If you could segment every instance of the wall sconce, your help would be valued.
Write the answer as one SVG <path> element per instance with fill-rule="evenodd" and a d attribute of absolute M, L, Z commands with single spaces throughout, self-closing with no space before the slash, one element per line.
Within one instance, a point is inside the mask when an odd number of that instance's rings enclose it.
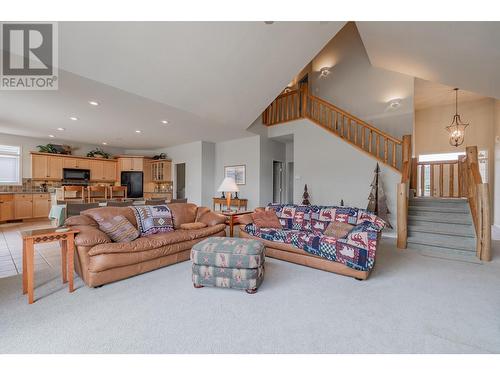
<path fill-rule="evenodd" d="M 319 72 L 320 72 L 320 77 L 322 78 L 326 78 L 330 73 L 330 68 L 328 67 L 325 67 L 321 68 Z"/>
<path fill-rule="evenodd" d="M 388 102 L 388 109 L 393 110 L 397 110 L 401 105 L 401 99 L 397 98 L 393 99 Z"/>

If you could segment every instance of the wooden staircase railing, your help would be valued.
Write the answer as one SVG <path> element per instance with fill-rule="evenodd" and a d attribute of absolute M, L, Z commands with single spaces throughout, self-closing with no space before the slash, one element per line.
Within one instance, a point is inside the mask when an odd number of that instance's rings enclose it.
<path fill-rule="evenodd" d="M 476 234 L 477 241 L 476 246 L 476 255 L 480 260 L 491 261 L 491 226 L 489 184 L 484 182 L 483 184 L 479 169 L 478 158 L 478 151 L 476 146 L 471 146 L 466 148 L 466 155 L 459 158 L 459 170 L 462 176 L 460 183 L 460 188 L 464 195 L 468 200 L 472 216 Z"/>
<path fill-rule="evenodd" d="M 416 181 L 416 186 L 415 191 L 417 196 L 422 197 L 426 196 L 452 198 L 465 197 L 461 187 L 462 185 L 462 172 L 457 160 L 451 160 L 447 161 L 417 162 Z"/>
<path fill-rule="evenodd" d="M 402 172 L 403 141 L 392 136 L 380 130 L 364 121 L 326 101 L 309 93 L 306 85 L 300 89 L 290 91 L 279 96 L 267 107 L 262 116 L 263 124 L 270 126 L 277 125 L 301 118 L 306 118 L 330 132 L 338 136 L 397 171 Z"/>
<path fill-rule="evenodd" d="M 404 250 L 407 246 L 408 228 L 408 210 L 410 191 L 415 159 L 412 159 L 411 140 L 411 135 L 404 135 L 402 142 L 402 157 L 401 180 L 397 187 L 397 247 Z"/>

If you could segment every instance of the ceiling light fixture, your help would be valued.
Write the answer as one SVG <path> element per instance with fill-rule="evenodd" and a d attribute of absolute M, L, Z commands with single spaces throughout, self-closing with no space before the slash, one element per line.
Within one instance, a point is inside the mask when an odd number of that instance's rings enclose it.
<path fill-rule="evenodd" d="M 88 102 L 90 105 L 95 106 L 99 106 L 99 102 L 92 100 Z"/>
<path fill-rule="evenodd" d="M 55 135 L 50 134 L 49 137 L 51 138 L 55 138 Z"/>
<path fill-rule="evenodd" d="M 140 134 L 143 132 L 140 130 L 135 130 L 135 133 Z"/>
<path fill-rule="evenodd" d="M 78 120 L 78 117 L 73 116 L 69 118 L 71 119 L 69 120 L 76 121 Z"/>
<path fill-rule="evenodd" d="M 397 98 L 393 99 L 388 102 L 389 109 L 394 110 L 398 109 L 401 105 L 401 99 Z"/>
<path fill-rule="evenodd" d="M 59 131 L 65 131 L 65 128 L 60 127 L 56 129 Z"/>
<path fill-rule="evenodd" d="M 330 68 L 328 67 L 324 67 L 320 69 L 320 77 L 322 78 L 326 78 L 330 73 Z"/>
<path fill-rule="evenodd" d="M 166 124 L 168 124 L 168 121 L 166 120 L 161 120 L 161 123 Z"/>
<path fill-rule="evenodd" d="M 107 145 L 107 142 L 102 142 L 102 145 Z"/>
<path fill-rule="evenodd" d="M 465 136 L 465 130 L 469 125 L 469 123 L 463 123 L 459 114 L 458 113 L 458 92 L 459 88 L 455 88 L 455 103 L 456 111 L 453 117 L 451 125 L 447 126 L 446 129 L 448 131 L 450 139 L 449 140 L 450 145 L 457 147 L 463 144 Z"/>

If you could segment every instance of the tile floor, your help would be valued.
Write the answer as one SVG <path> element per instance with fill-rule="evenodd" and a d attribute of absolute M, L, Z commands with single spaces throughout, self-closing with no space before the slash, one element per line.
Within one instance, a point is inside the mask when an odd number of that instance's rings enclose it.
<path fill-rule="evenodd" d="M 19 223 L 9 223 L 0 225 L 0 278 L 12 276 L 22 273 L 22 243 L 20 231 L 25 230 L 39 228 L 46 228 L 51 226 L 49 219 L 31 222 Z M 53 243 L 35 245 L 35 269 L 39 270 L 50 267 L 55 268 L 60 268 L 60 247 L 56 242 Z"/>

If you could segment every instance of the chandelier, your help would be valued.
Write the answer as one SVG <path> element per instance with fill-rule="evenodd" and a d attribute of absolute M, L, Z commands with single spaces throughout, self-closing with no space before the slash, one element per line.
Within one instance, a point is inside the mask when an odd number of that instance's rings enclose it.
<path fill-rule="evenodd" d="M 463 144 L 465 135 L 465 130 L 469 125 L 469 123 L 463 123 L 459 114 L 458 113 L 458 88 L 454 88 L 456 98 L 455 99 L 456 108 L 456 112 L 453 118 L 451 125 L 447 126 L 446 129 L 448 132 L 450 137 L 449 140 L 450 145 L 457 147 Z"/>

